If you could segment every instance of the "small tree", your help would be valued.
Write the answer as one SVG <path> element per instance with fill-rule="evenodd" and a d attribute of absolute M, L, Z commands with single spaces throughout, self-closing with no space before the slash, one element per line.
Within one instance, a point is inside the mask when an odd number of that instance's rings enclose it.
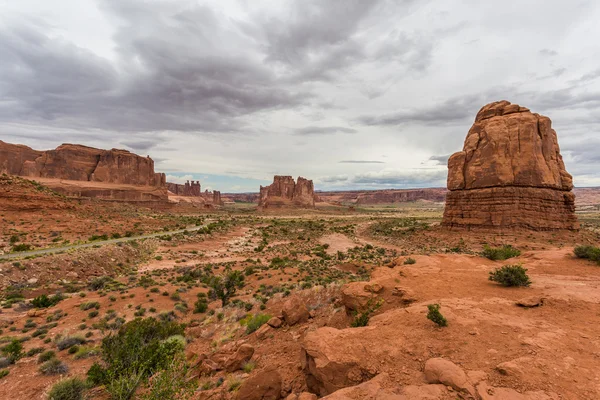
<path fill-rule="evenodd" d="M 445 317 L 440 313 L 439 308 L 440 310 L 440 305 L 438 304 L 431 304 L 426 307 L 428 307 L 428 311 L 427 318 L 437 324 L 438 326 L 443 327 L 447 326 L 447 321 Z"/>
<path fill-rule="evenodd" d="M 211 277 L 208 284 L 211 288 L 209 294 L 211 298 L 217 298 L 221 300 L 223 307 L 227 305 L 230 298 L 234 296 L 238 288 L 242 288 L 244 285 L 244 276 L 242 272 L 238 271 L 233 271 L 229 268 L 227 268 L 224 275 Z"/>

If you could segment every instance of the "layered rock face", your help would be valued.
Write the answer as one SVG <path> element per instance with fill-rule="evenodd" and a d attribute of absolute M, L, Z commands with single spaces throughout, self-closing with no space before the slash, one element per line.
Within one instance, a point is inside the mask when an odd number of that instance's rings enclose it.
<path fill-rule="evenodd" d="M 315 204 L 314 186 L 312 180 L 308 180 L 302 177 L 298 178 L 297 182 L 290 176 L 275 176 L 273 184 L 265 187 L 261 186 L 260 190 L 259 207 L 265 208 L 274 207 L 282 207 L 291 206 L 309 208 L 314 208 Z"/>
<path fill-rule="evenodd" d="M 201 195 L 201 185 L 199 181 L 191 181 L 187 180 L 185 184 L 179 184 L 167 182 L 167 187 L 169 191 L 175 195 L 181 196 L 200 197 Z"/>
<path fill-rule="evenodd" d="M 36 151 L 26 146 L 10 144 L 0 141 L 0 173 L 28 177 L 51 178 L 78 181 L 98 182 L 130 185 L 164 187 L 166 183 L 164 174 L 154 172 L 154 161 L 149 157 L 142 157 L 125 150 L 114 149 L 110 150 L 103 150 L 80 145 L 64 144 L 53 150 L 45 151 Z"/>
<path fill-rule="evenodd" d="M 166 181 L 164 173 L 154 173 L 154 161 L 149 157 L 142 157 L 125 150 L 114 149 L 110 150 L 103 150 L 80 145 L 64 144 L 53 150 L 45 151 L 37 151 L 26 146 L 10 144 L 0 141 L 0 173 L 25 177 L 39 180 L 53 189 L 67 195 L 129 201 L 167 201 Z"/>
<path fill-rule="evenodd" d="M 487 104 L 479 112 L 466 138 L 463 150 L 452 155 L 448 162 L 448 191 L 442 225 L 447 227 L 480 228 L 521 228 L 537 230 L 579 229 L 575 213 L 575 197 L 572 192 L 573 184 L 571 175 L 566 172 L 558 144 L 556 132 L 552 129 L 550 118 L 530 112 L 527 108 L 505 101 Z"/>

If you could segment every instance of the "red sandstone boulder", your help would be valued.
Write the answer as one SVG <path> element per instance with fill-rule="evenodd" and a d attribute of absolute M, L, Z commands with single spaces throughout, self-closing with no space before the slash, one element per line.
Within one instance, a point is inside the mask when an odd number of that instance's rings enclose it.
<path fill-rule="evenodd" d="M 261 186 L 260 190 L 259 207 L 263 208 L 276 207 L 295 207 L 314 208 L 315 204 L 314 186 L 312 180 L 308 180 L 304 178 L 299 177 L 296 183 L 291 176 L 275 176 L 273 184 L 265 187 Z"/>
<path fill-rule="evenodd" d="M 381 373 L 374 378 L 368 381 L 358 385 L 339 390 L 321 399 L 326 400 L 442 400 L 456 398 L 449 396 L 445 386 L 441 385 L 426 385 L 418 386 L 414 385 L 404 386 L 400 386 L 394 382 L 387 373 Z"/>
<path fill-rule="evenodd" d="M 275 370 L 268 370 L 257 373 L 243 382 L 237 394 L 236 399 L 241 400 L 277 400 L 281 398 L 282 380 L 280 374 Z"/>
<path fill-rule="evenodd" d="M 309 317 L 309 311 L 305 303 L 300 299 L 296 297 L 292 297 L 284 303 L 282 311 L 283 317 L 286 323 L 290 326 L 308 321 Z"/>
<path fill-rule="evenodd" d="M 468 380 L 467 376 L 463 370 L 451 361 L 440 358 L 432 358 L 427 361 L 424 368 L 425 379 L 428 383 L 435 384 L 442 384 L 451 387 L 456 390 L 474 395 L 475 390 Z"/>
<path fill-rule="evenodd" d="M 566 172 L 558 144 L 556 132 L 551 128 L 551 122 L 549 118 L 533 113 L 528 109 L 506 101 L 501 101 L 486 105 L 479 112 L 466 138 L 463 150 L 452 155 L 448 161 L 448 193 L 442 225 L 450 227 L 521 228 L 540 230 L 555 229 L 578 229 L 575 212 L 572 177 Z"/>

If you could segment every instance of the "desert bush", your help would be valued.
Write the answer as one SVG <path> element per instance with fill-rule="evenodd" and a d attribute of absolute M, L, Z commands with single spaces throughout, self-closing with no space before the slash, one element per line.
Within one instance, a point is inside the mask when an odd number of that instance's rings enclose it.
<path fill-rule="evenodd" d="M 510 245 L 504 245 L 499 248 L 493 248 L 488 246 L 484 246 L 484 249 L 482 253 L 482 256 L 495 261 L 500 260 L 504 260 L 515 257 L 519 256 L 521 253 L 521 251 L 515 248 Z"/>
<path fill-rule="evenodd" d="M 53 386 L 48 394 L 48 400 L 82 400 L 85 398 L 85 394 L 87 387 L 84 381 L 78 378 L 70 378 L 68 379 L 62 380 L 55 384 Z"/>
<path fill-rule="evenodd" d="M 579 246 L 575 247 L 574 252 L 575 256 L 579 258 L 587 259 L 596 262 L 600 264 L 600 248 L 593 246 Z"/>
<path fill-rule="evenodd" d="M 440 309 L 440 305 L 438 304 L 431 304 L 427 306 L 428 308 L 427 318 L 437 324 L 438 326 L 443 327 L 447 326 L 447 321 L 445 317 L 441 314 Z"/>
<path fill-rule="evenodd" d="M 22 244 L 17 244 L 12 247 L 12 251 L 15 252 L 23 252 L 32 250 L 33 247 L 29 244 L 21 243 Z"/>
<path fill-rule="evenodd" d="M 27 357 L 31 357 L 33 356 L 41 353 L 44 352 L 44 349 L 40 347 L 37 347 L 30 349 L 26 354 Z"/>
<path fill-rule="evenodd" d="M 43 294 L 31 300 L 31 303 L 34 307 L 39 308 L 48 308 L 53 306 L 57 304 L 65 298 L 62 294 L 57 294 L 53 296 L 48 296 L 44 294 Z"/>
<path fill-rule="evenodd" d="M 522 266 L 517 264 L 518 265 L 505 265 L 500 268 L 490 272 L 489 280 L 499 283 L 503 286 L 509 287 L 518 286 L 529 286 L 531 282 L 527 274 L 527 269 L 523 268 Z"/>
<path fill-rule="evenodd" d="M 151 318 L 142 319 L 138 318 L 121 326 L 118 332 L 111 334 L 103 339 L 101 347 L 101 353 L 102 365 L 94 364 L 88 372 L 88 380 L 94 384 L 105 384 L 113 399 L 129 399 L 141 382 L 153 374 L 168 367 L 171 360 L 185 348 L 179 340 L 168 340 L 171 336 L 184 334 L 184 325 L 169 321 L 162 321 Z"/>
<path fill-rule="evenodd" d="M 40 354 L 38 358 L 38 363 L 43 363 L 47 361 L 56 357 L 56 353 L 53 351 L 51 349 Z"/>
<path fill-rule="evenodd" d="M 376 303 L 372 297 L 367 304 L 366 309 L 360 313 L 355 311 L 354 318 L 349 326 L 354 327 L 362 327 L 367 326 L 371 315 L 379 308 L 380 308 L 383 303 L 383 299 L 379 299 Z"/>
<path fill-rule="evenodd" d="M 66 336 L 62 337 L 58 337 L 56 341 L 56 345 L 59 350 L 63 350 L 68 349 L 76 345 L 84 344 L 86 343 L 86 339 L 80 336 Z"/>
<path fill-rule="evenodd" d="M 64 374 L 68 372 L 69 370 L 68 366 L 57 358 L 52 358 L 42 364 L 39 368 L 40 372 L 45 375 L 55 375 Z"/>
<path fill-rule="evenodd" d="M 0 371 L 0 379 L 1 379 L 7 376 L 8 374 L 9 376 L 10 371 L 7 369 L 3 369 L 1 370 Z"/>
<path fill-rule="evenodd" d="M 17 339 L 13 339 L 8 345 L 2 347 L 1 351 L 4 356 L 8 359 L 11 364 L 13 364 L 24 356 L 23 347 L 21 341 Z"/>
<path fill-rule="evenodd" d="M 194 308 L 193 312 L 196 313 L 204 313 L 206 312 L 208 308 L 208 304 L 206 299 L 204 298 L 199 298 L 194 304 Z"/>
<path fill-rule="evenodd" d="M 414 258 L 408 257 L 410 258 L 407 258 L 404 262 L 405 265 L 411 265 L 416 263 L 416 260 Z"/>
<path fill-rule="evenodd" d="M 144 400 L 187 399 L 192 397 L 197 386 L 197 379 L 192 377 L 193 373 L 186 361 L 183 353 L 179 353 L 169 364 L 167 368 L 156 373 L 152 377 L 148 392 L 140 397 Z"/>
<path fill-rule="evenodd" d="M 270 319 L 273 317 L 271 315 L 258 313 L 247 319 L 245 323 L 246 327 L 246 333 L 249 334 L 253 333 L 257 330 Z"/>
<path fill-rule="evenodd" d="M 99 302 L 85 302 L 80 305 L 80 309 L 83 311 L 86 311 L 91 309 L 94 308 L 97 310 L 101 307 L 100 306 Z"/>
<path fill-rule="evenodd" d="M 233 271 L 229 268 L 226 268 L 224 276 L 212 276 L 208 282 L 208 285 L 211 289 L 209 293 L 210 298 L 220 299 L 223 307 L 227 305 L 231 297 L 234 296 L 238 288 L 242 288 L 244 285 L 244 275 L 239 271 Z"/>
<path fill-rule="evenodd" d="M 102 277 L 97 277 L 91 280 L 88 286 L 89 290 L 95 291 L 103 289 L 109 284 L 113 283 L 114 282 L 112 278 L 108 276 L 100 276 Z"/>

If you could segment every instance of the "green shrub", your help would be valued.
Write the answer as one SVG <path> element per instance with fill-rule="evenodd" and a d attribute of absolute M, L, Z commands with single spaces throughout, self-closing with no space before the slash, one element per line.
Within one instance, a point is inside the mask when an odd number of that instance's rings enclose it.
<path fill-rule="evenodd" d="M 57 358 L 52 358 L 42 364 L 39 368 L 40 372 L 45 375 L 58 375 L 67 373 L 69 370 L 68 366 Z"/>
<path fill-rule="evenodd" d="M 32 305 L 37 308 L 46 308 L 51 307 L 57 304 L 65 298 L 62 294 L 57 294 L 53 296 L 49 297 L 47 295 L 43 294 L 31 300 Z"/>
<path fill-rule="evenodd" d="M 26 355 L 27 357 L 31 357 L 38 354 L 42 353 L 44 350 L 44 349 L 40 347 L 35 347 L 37 348 L 33 348 L 28 351 L 27 351 Z"/>
<path fill-rule="evenodd" d="M 217 298 L 222 301 L 222 307 L 226 306 L 230 298 L 234 296 L 238 288 L 242 288 L 244 285 L 244 274 L 239 271 L 233 271 L 229 268 L 227 268 L 223 276 L 212 276 L 207 285 L 212 288 L 209 293 L 210 297 L 215 299 Z"/>
<path fill-rule="evenodd" d="M 499 248 L 492 248 L 488 246 L 484 246 L 484 249 L 481 255 L 491 260 L 497 261 L 498 260 L 504 260 L 515 257 L 519 256 L 521 253 L 521 251 L 515 248 L 510 245 L 504 245 Z"/>
<path fill-rule="evenodd" d="M 147 393 L 141 396 L 142 400 L 190 399 L 193 395 L 197 386 L 197 378 L 192 378 L 193 373 L 186 361 L 183 353 L 179 353 L 170 363 L 167 368 L 158 372 L 153 376 Z"/>
<path fill-rule="evenodd" d="M 256 331 L 257 330 L 270 319 L 272 318 L 272 316 L 267 314 L 261 314 L 259 313 L 246 320 L 246 334 L 250 334 Z"/>
<path fill-rule="evenodd" d="M 491 272 L 490 273 L 489 280 L 499 283 L 503 286 L 510 287 L 518 286 L 522 286 L 526 287 L 532 284 L 527 274 L 527 270 L 520 265 L 506 265 Z"/>
<path fill-rule="evenodd" d="M 575 256 L 579 258 L 587 259 L 596 262 L 600 264 L 600 248 L 587 245 L 589 246 L 579 246 L 575 247 L 574 252 Z"/>
<path fill-rule="evenodd" d="M 101 353 L 102 365 L 94 364 L 88 372 L 88 380 L 93 384 L 105 384 L 113 399 L 130 399 L 139 384 L 153 374 L 168 367 L 173 357 L 182 352 L 184 347 L 180 340 L 167 340 L 175 335 L 184 335 L 184 325 L 169 321 L 162 321 L 151 318 L 142 319 L 138 318 L 121 326 L 118 332 L 111 334 L 103 339 L 101 347 Z"/>
<path fill-rule="evenodd" d="M 416 263 L 416 260 L 414 258 L 408 257 L 410 258 L 407 258 L 404 262 L 405 265 L 411 265 Z"/>
<path fill-rule="evenodd" d="M 367 326 L 371 315 L 379 308 L 380 308 L 383 303 L 383 299 L 379 299 L 378 301 L 374 303 L 374 299 L 372 297 L 367 304 L 366 308 L 362 313 L 355 312 L 353 320 L 350 325 L 352 327 L 362 327 Z"/>
<path fill-rule="evenodd" d="M 43 363 L 47 361 L 56 357 L 56 353 L 53 351 L 51 349 L 40 354 L 38 358 L 38 363 Z"/>
<path fill-rule="evenodd" d="M 17 339 L 13 339 L 7 346 L 2 347 L 1 351 L 7 358 L 11 364 L 16 362 L 24 356 L 23 347 L 21 341 Z"/>
<path fill-rule="evenodd" d="M 438 326 L 443 327 L 447 326 L 447 321 L 445 317 L 440 313 L 439 308 L 440 310 L 440 305 L 438 304 L 431 304 L 426 307 L 428 307 L 428 311 L 427 318 L 437 324 Z"/>
<path fill-rule="evenodd" d="M 15 252 L 23 252 L 32 250 L 32 246 L 30 244 L 26 244 L 22 243 L 21 244 L 17 244 L 12 247 L 12 251 Z"/>
<path fill-rule="evenodd" d="M 7 369 L 3 369 L 1 370 L 0 371 L 0 379 L 1 379 L 7 376 L 8 374 L 9 376 L 10 371 Z"/>
<path fill-rule="evenodd" d="M 83 311 L 86 311 L 91 309 L 94 308 L 97 310 L 101 307 L 100 306 L 99 302 L 85 302 L 80 305 L 80 309 Z"/>
<path fill-rule="evenodd" d="M 76 345 L 84 344 L 86 343 L 86 339 L 80 336 L 64 336 L 66 337 L 61 337 L 57 338 L 56 343 L 56 345 L 59 350 L 63 350 L 68 349 Z"/>
<path fill-rule="evenodd" d="M 193 312 L 196 313 L 204 313 L 207 311 L 208 307 L 208 305 L 207 300 L 203 298 L 199 298 L 194 304 L 194 308 Z"/>
<path fill-rule="evenodd" d="M 48 400 L 83 400 L 84 398 L 87 387 L 84 381 L 78 378 L 71 378 L 60 381 L 54 385 L 48 394 Z"/>

